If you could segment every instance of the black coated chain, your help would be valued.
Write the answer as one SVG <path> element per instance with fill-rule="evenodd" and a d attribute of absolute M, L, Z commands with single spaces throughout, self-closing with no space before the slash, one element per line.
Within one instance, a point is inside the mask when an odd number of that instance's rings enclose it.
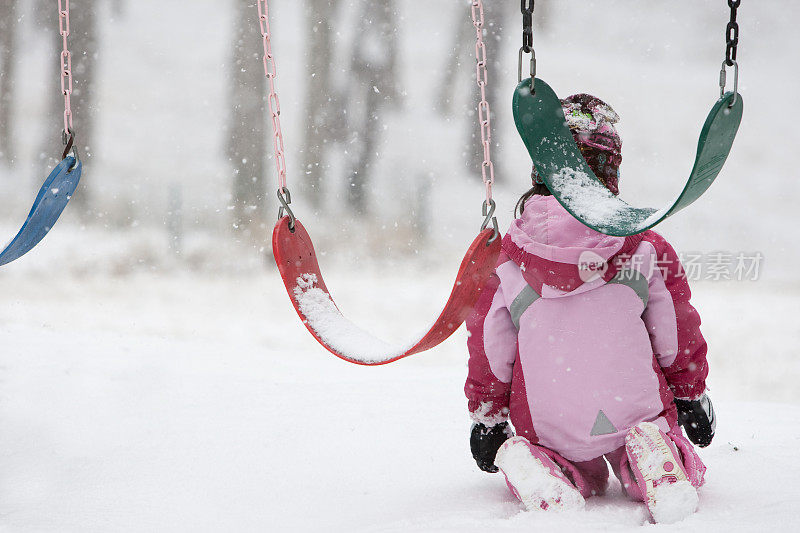
<path fill-rule="evenodd" d="M 728 4 L 731 9 L 731 13 L 730 20 L 726 28 L 726 58 L 725 62 L 727 66 L 733 66 L 737 58 L 737 51 L 739 31 L 739 26 L 737 20 L 737 10 L 741 3 L 741 0 L 728 0 Z"/>
<path fill-rule="evenodd" d="M 533 47 L 533 27 L 532 29 L 533 22 L 534 0 L 521 0 L 521 12 L 523 16 L 523 37 L 522 50 L 526 53 L 530 53 Z"/>

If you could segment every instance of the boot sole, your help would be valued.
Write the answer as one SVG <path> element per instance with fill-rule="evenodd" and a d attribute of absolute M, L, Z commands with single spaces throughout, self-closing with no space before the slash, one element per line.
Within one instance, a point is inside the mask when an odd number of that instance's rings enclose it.
<path fill-rule="evenodd" d="M 514 489 L 527 510 L 562 510 L 582 508 L 585 504 L 585 500 L 578 490 L 570 483 L 561 479 L 552 473 L 550 467 L 532 453 L 525 441 L 515 441 L 503 446 L 498 453 L 495 462 L 506 477 L 507 481 Z"/>
<path fill-rule="evenodd" d="M 642 483 L 645 494 L 645 502 L 655 523 L 674 523 L 696 512 L 698 501 L 697 490 L 689 481 L 680 458 L 668 444 L 666 438 L 655 423 L 644 422 L 631 429 L 626 438 L 626 448 L 631 465 L 635 470 L 636 477 Z"/>

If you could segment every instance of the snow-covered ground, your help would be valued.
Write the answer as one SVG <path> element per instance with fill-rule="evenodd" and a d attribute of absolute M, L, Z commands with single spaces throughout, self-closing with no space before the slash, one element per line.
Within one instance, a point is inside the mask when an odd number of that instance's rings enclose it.
<path fill-rule="evenodd" d="M 342 362 L 314 344 L 293 312 L 276 274 L 218 278 L 198 275 L 112 277 L 75 284 L 2 276 L 0 324 L 0 531 L 337 531 L 636 530 L 648 521 L 644 507 L 624 500 L 617 485 L 606 498 L 591 500 L 583 513 L 561 516 L 522 513 L 500 477 L 479 472 L 467 448 L 469 423 L 462 388 L 466 372 L 463 330 L 438 349 L 384 367 L 366 368 Z M 704 332 L 711 344 L 711 386 L 720 422 L 715 444 L 700 453 L 709 466 L 708 484 L 702 489 L 700 512 L 680 524 L 658 529 L 680 531 L 788 531 L 800 527 L 796 512 L 800 422 L 796 303 L 798 294 L 701 282 L 695 289 L 695 301 L 705 320 Z M 447 292 L 447 275 L 414 270 L 382 276 L 377 268 L 355 281 L 346 270 L 332 269 L 328 280 L 346 314 L 390 340 L 426 324 Z"/>
<path fill-rule="evenodd" d="M 99 1 L 103 18 L 96 158 L 84 178 L 99 203 L 100 220 L 84 225 L 70 208 L 45 241 L 26 257 L 0 270 L 0 532 L 67 531 L 638 531 L 648 522 L 643 508 L 622 498 L 617 486 L 607 498 L 591 500 L 585 512 L 561 516 L 522 512 L 499 477 L 481 473 L 470 458 L 464 387 L 466 354 L 463 330 L 437 349 L 384 367 L 365 368 L 341 362 L 316 345 L 296 318 L 276 271 L 264 266 L 259 243 L 238 243 L 228 230 L 229 168 L 222 153 L 227 51 L 232 15 L 218 0 L 193 1 L 137 0 L 112 20 L 108 6 Z M 660 227 L 681 253 L 762 252 L 765 258 L 759 281 L 694 283 L 694 297 L 710 347 L 710 387 L 720 421 L 715 443 L 700 453 L 710 469 L 698 514 L 677 525 L 645 527 L 673 531 L 797 531 L 800 428 L 800 284 L 796 275 L 800 252 L 793 233 L 800 193 L 794 145 L 800 114 L 788 95 L 800 80 L 793 28 L 800 6 L 787 2 L 745 2 L 740 10 L 744 123 L 724 173 L 700 202 Z M 456 117 L 440 117 L 433 103 L 450 45 L 450 27 L 468 11 L 446 0 L 402 0 L 399 14 L 404 105 L 388 122 L 372 192 L 381 220 L 369 224 L 310 213 L 301 194 L 294 203 L 317 244 L 326 280 L 342 310 L 357 323 L 391 341 L 403 340 L 435 316 L 448 293 L 459 258 L 475 233 L 482 190 L 474 176 L 466 176 L 460 161 L 473 70 L 470 58 L 452 89 L 459 100 Z M 592 91 L 619 110 L 626 149 L 622 181 L 623 196 L 658 203 L 677 192 L 689 168 L 701 122 L 714 100 L 727 14 L 722 2 L 661 3 L 641 9 L 631 0 L 553 2 L 550 32 L 536 35 L 540 74 L 560 93 Z M 44 124 L 47 55 L 42 34 L 32 28 L 29 8 L 20 20 L 25 44 L 17 74 L 20 159 L 13 168 L 0 167 L 1 235 L 13 236 L 43 178 L 37 151 Z M 301 1 L 274 0 L 274 28 L 291 184 L 299 180 L 304 85 Z M 495 109 L 505 172 L 496 191 L 501 227 L 507 227 L 513 202 L 527 187 L 528 161 L 506 109 Z M 169 255 L 163 221 L 169 191 L 174 186 L 184 191 L 185 233 L 183 255 Z M 425 190 L 433 229 L 423 244 L 407 232 L 408 205 Z M 517 19 L 503 40 L 504 71 L 492 73 L 491 83 L 516 85 Z M 337 175 L 329 176 L 333 201 Z"/>

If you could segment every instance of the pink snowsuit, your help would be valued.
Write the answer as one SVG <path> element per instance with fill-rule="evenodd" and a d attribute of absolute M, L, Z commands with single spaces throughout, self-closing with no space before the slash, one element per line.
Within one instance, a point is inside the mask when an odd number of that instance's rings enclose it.
<path fill-rule="evenodd" d="M 680 452 L 690 479 L 695 486 L 702 485 L 705 468 L 678 426 L 674 397 L 697 399 L 705 390 L 707 344 L 699 331 L 700 318 L 689 302 L 690 290 L 677 254 L 661 236 L 651 230 L 631 237 L 611 237 L 592 230 L 571 216 L 553 196 L 532 196 L 504 238 L 498 266 L 485 287 L 468 322 L 469 372 L 465 387 L 472 419 L 490 426 L 510 418 L 517 434 L 543 449 L 586 496 L 604 493 L 608 479 L 607 459 L 631 496 L 641 500 L 642 494 L 631 478 L 623 443 L 628 430 L 643 421 L 653 422 L 669 435 Z"/>

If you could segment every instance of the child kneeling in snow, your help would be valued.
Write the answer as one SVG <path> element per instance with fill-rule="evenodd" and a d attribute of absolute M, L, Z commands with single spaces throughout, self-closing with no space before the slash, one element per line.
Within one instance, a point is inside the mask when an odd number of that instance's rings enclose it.
<path fill-rule="evenodd" d="M 628 237 L 610 237 L 584 226 L 561 206 L 534 172 L 534 186 L 518 202 L 519 215 L 502 241 L 502 255 L 468 322 L 469 373 L 465 388 L 473 421 L 471 449 L 480 469 L 490 472 L 502 471 L 512 492 L 529 509 L 581 507 L 586 497 L 604 494 L 609 480 L 608 462 L 629 496 L 646 503 L 655 522 L 675 522 L 695 511 L 698 501 L 697 490 L 703 483 L 706 468 L 680 429 L 681 423 L 694 443 L 704 447 L 711 442 L 716 424 L 705 388 L 707 346 L 699 330 L 700 318 L 690 303 L 690 289 L 676 253 L 663 237 L 652 231 Z M 561 101 L 571 130 L 588 164 L 613 194 L 617 194 L 622 144 L 613 124 L 619 120 L 615 112 L 598 98 L 583 94 Z"/>

